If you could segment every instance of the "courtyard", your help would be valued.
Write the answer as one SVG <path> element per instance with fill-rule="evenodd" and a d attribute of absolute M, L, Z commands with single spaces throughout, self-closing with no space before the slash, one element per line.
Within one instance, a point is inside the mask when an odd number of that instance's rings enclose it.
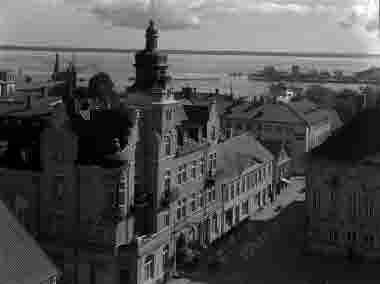
<path fill-rule="evenodd" d="M 215 284 L 231 283 L 284 284 L 302 284 L 327 283 L 322 281 L 328 280 L 327 284 L 346 283 L 380 283 L 379 264 L 351 263 L 343 258 L 305 255 L 303 247 L 305 242 L 304 235 L 306 218 L 305 217 L 305 203 L 300 192 L 297 197 L 291 192 L 283 197 L 284 206 L 279 206 L 283 209 L 278 210 L 276 204 L 270 209 L 264 210 L 251 218 L 204 252 L 198 264 L 185 273 L 186 277 L 179 279 L 174 279 L 169 283 L 188 284 L 202 283 Z M 218 264 L 210 265 L 210 259 L 215 259 L 216 257 L 221 260 Z"/>

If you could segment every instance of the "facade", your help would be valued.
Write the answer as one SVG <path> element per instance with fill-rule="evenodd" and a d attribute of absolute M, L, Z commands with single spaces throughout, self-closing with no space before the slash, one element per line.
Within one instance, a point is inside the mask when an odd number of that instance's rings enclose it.
<path fill-rule="evenodd" d="M 219 236 L 229 231 L 257 211 L 273 202 L 275 194 L 274 190 L 273 175 L 274 156 L 265 148 L 251 135 L 247 133 L 242 135 L 231 138 L 218 145 L 219 154 L 217 164 L 216 185 L 217 195 L 219 199 L 222 214 L 220 219 L 218 214 L 215 219 L 211 219 L 213 232 L 220 232 Z"/>
<path fill-rule="evenodd" d="M 310 167 L 307 175 L 306 198 L 308 221 L 307 227 L 308 237 L 308 246 L 312 252 L 331 254 L 340 254 L 350 257 L 359 256 L 371 259 L 379 259 L 380 237 L 378 222 L 380 216 L 378 203 L 379 195 L 378 189 L 380 181 L 378 177 L 379 165 L 379 138 L 376 132 L 376 122 L 379 117 L 379 110 L 372 110 L 361 114 L 350 123 L 336 136 L 332 137 L 323 145 L 310 153 L 309 162 Z"/>
<path fill-rule="evenodd" d="M 16 73 L 10 70 L 0 70 L 0 97 L 5 96 L 9 96 L 13 94 L 15 92 L 16 88 Z"/>
<path fill-rule="evenodd" d="M 274 157 L 273 174 L 273 187 L 275 188 L 274 193 L 274 199 L 285 190 L 286 190 L 290 183 L 289 178 L 291 174 L 292 164 L 291 158 L 288 153 L 287 149 L 283 143 L 276 141 L 263 141 L 262 143 L 265 148 L 269 150 Z"/>

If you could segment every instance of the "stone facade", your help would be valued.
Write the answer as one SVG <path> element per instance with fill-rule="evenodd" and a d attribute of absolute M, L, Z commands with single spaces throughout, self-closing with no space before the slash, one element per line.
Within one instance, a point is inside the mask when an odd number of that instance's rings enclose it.
<path fill-rule="evenodd" d="M 337 253 L 345 255 L 359 255 L 371 258 L 380 256 L 379 244 L 380 236 L 379 226 L 377 224 L 379 213 L 378 203 L 379 193 L 377 189 L 380 181 L 377 174 L 380 168 L 379 160 L 370 158 L 365 162 L 356 164 L 337 162 L 325 159 L 313 159 L 309 174 L 307 178 L 306 195 L 307 208 L 309 220 L 308 229 L 310 246 L 312 250 L 325 253 Z"/>

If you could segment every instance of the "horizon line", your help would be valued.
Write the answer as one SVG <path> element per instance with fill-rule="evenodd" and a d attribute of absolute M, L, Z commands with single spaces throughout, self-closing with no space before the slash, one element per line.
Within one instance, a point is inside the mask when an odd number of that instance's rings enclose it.
<path fill-rule="evenodd" d="M 300 52 L 278 51 L 263 51 L 217 50 L 197 50 L 175 49 L 160 49 L 161 52 L 169 54 L 194 55 L 218 55 L 255 56 L 300 57 L 314 57 L 337 58 L 369 58 L 380 57 L 380 54 L 372 53 L 367 53 L 329 52 Z M 124 49 L 114 48 L 91 48 L 59 46 L 16 45 L 0 45 L 0 50 L 7 51 L 35 51 L 58 52 L 87 53 L 134 53 L 142 49 L 135 48 Z"/>

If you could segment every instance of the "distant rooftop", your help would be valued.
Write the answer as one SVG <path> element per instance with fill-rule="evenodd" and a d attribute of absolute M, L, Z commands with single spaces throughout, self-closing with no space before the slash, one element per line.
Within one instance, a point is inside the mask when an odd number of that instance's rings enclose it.
<path fill-rule="evenodd" d="M 256 164 L 260 164 L 274 159 L 274 156 L 257 140 L 251 134 L 246 133 L 239 136 L 233 137 L 218 145 L 219 149 L 218 150 L 219 155 L 217 159 L 217 176 L 226 178 L 231 177 L 235 177 L 239 175 L 246 169 Z"/>

